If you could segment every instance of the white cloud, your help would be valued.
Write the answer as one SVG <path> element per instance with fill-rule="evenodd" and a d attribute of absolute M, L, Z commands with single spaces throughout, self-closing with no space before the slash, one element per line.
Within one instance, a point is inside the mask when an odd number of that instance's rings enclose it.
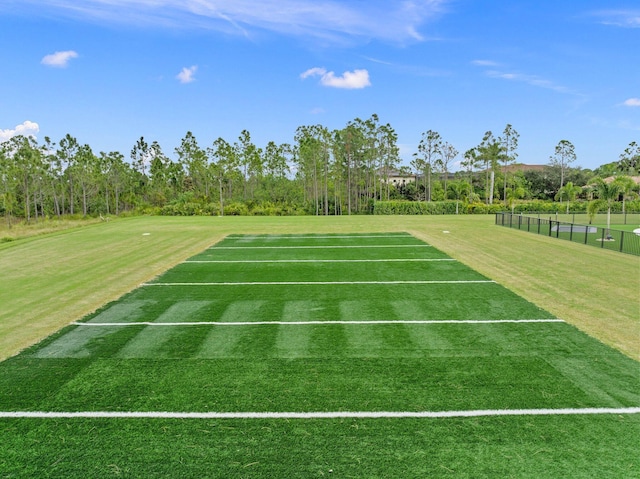
<path fill-rule="evenodd" d="M 300 76 L 302 79 L 306 79 L 307 77 L 317 75 L 321 76 L 325 74 L 326 74 L 326 69 L 319 67 L 315 67 L 310 69 L 309 69 L 302 73 Z"/>
<path fill-rule="evenodd" d="M 304 79 L 310 76 L 320 76 L 320 82 L 323 86 L 346 89 L 361 89 L 372 85 L 371 84 L 368 71 L 364 69 L 357 69 L 352 72 L 347 71 L 341 76 L 336 76 L 334 72 L 318 67 L 314 67 L 304 72 L 300 75 L 302 79 Z"/>
<path fill-rule="evenodd" d="M 394 66 L 394 63 L 367 56 L 363 56 L 363 58 L 369 61 L 383 65 Z"/>
<path fill-rule="evenodd" d="M 480 59 L 471 61 L 471 64 L 476 66 L 489 68 L 493 67 L 493 69 L 486 69 L 483 73 L 487 76 L 494 78 L 524 83 L 533 86 L 547 89 L 566 94 L 578 94 L 566 87 L 555 83 L 539 76 L 514 72 L 508 72 L 495 69 L 495 68 L 500 67 L 500 63 L 490 60 L 485 60 Z"/>
<path fill-rule="evenodd" d="M 28 137 L 30 136 L 33 137 L 39 132 L 39 125 L 36 123 L 28 120 L 12 129 L 0 129 L 0 142 L 4 142 L 15 136 L 20 135 Z"/>
<path fill-rule="evenodd" d="M 602 10 L 604 11 L 593 12 L 591 15 L 599 18 L 601 24 L 626 28 L 640 28 L 640 10 Z"/>
<path fill-rule="evenodd" d="M 41 62 L 43 65 L 60 68 L 64 68 L 67 67 L 70 60 L 78 57 L 78 53 L 72 50 L 66 51 L 59 51 L 52 54 L 47 55 L 42 58 Z"/>
<path fill-rule="evenodd" d="M 556 84 L 553 82 L 535 75 L 531 75 L 519 73 L 515 73 L 503 72 L 495 70 L 489 70 L 484 72 L 489 77 L 525 83 L 532 86 L 548 89 L 559 93 L 572 94 L 577 95 L 577 93 L 564 86 Z"/>
<path fill-rule="evenodd" d="M 406 0 L 395 2 L 384 0 L 372 0 L 353 2 L 341 0 L 22 0 L 18 3 L 28 13 L 39 12 L 44 15 L 59 14 L 102 23 L 125 23 L 138 26 L 213 29 L 246 36 L 263 31 L 268 31 L 299 37 L 313 38 L 332 43 L 358 40 L 367 41 L 374 39 L 395 42 L 409 42 L 422 41 L 426 38 L 420 31 L 426 23 L 442 15 L 453 0 Z"/>
<path fill-rule="evenodd" d="M 489 60 L 473 60 L 471 63 L 474 65 L 478 66 L 495 67 L 499 66 L 499 63 Z"/>
<path fill-rule="evenodd" d="M 626 100 L 622 103 L 626 106 L 633 107 L 640 107 L 640 98 L 630 98 Z"/>
<path fill-rule="evenodd" d="M 197 65 L 189 67 L 184 67 L 181 71 L 176 77 L 180 82 L 184 84 L 193 82 L 195 80 L 194 76 L 197 70 Z"/>

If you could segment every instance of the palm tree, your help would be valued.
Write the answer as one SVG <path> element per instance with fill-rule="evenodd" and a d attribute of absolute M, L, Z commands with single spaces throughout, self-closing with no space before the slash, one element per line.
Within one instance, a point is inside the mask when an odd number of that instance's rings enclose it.
<path fill-rule="evenodd" d="M 622 206 L 622 213 L 625 214 L 625 200 L 631 197 L 631 195 L 638 185 L 635 182 L 630 176 L 623 175 L 621 176 L 617 176 L 613 181 L 618 184 L 623 199 Z"/>
<path fill-rule="evenodd" d="M 468 197 L 471 191 L 470 184 L 462 180 L 455 180 L 448 183 L 448 188 L 452 195 L 456 200 L 456 214 L 460 213 L 459 212 L 459 201 L 466 197 Z"/>
<path fill-rule="evenodd" d="M 613 204 L 618 198 L 621 192 L 621 188 L 620 184 L 614 181 L 607 183 L 602 178 L 596 177 L 592 184 L 594 187 L 595 193 L 598 197 L 600 202 L 604 203 L 607 208 L 607 226 L 606 235 L 607 239 L 611 239 L 610 232 L 610 222 L 611 208 Z"/>
<path fill-rule="evenodd" d="M 518 199 L 524 198 L 526 193 L 525 188 L 521 185 L 514 185 L 513 187 L 506 190 L 506 198 L 507 206 L 511 208 L 512 215 L 514 214 L 515 206 Z"/>
<path fill-rule="evenodd" d="M 571 182 L 567 182 L 565 186 L 561 187 L 555 197 L 555 199 L 561 201 L 566 198 L 567 202 L 566 207 L 566 213 L 569 214 L 569 206 L 571 201 L 575 201 L 576 195 L 583 189 L 576 185 Z"/>

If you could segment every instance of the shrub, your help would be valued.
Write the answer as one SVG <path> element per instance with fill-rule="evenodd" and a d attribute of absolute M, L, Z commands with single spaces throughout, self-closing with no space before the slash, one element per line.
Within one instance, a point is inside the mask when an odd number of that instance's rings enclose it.
<path fill-rule="evenodd" d="M 246 204 L 237 202 L 234 202 L 224 206 L 224 216 L 245 216 L 249 215 L 249 210 Z"/>
<path fill-rule="evenodd" d="M 435 215 L 456 214 L 456 201 L 452 200 L 426 202 L 396 200 L 392 201 L 379 201 L 374 204 L 374 214 L 381 215 Z M 459 214 L 483 214 L 499 212 L 504 210 L 504 206 L 498 204 L 492 205 L 488 205 L 481 203 L 464 204 L 463 202 L 458 202 Z"/>

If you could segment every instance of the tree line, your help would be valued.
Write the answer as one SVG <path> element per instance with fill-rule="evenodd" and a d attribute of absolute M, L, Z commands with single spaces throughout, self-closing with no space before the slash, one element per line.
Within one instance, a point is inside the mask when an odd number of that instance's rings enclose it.
<path fill-rule="evenodd" d="M 46 136 L 41 144 L 34 137 L 16 136 L 0 144 L 0 210 L 10 224 L 12 218 L 35 219 L 67 215 L 118 215 L 124 212 L 139 211 L 163 214 L 300 214 L 331 215 L 371 213 L 376 201 L 405 200 L 430 202 L 448 200 L 490 204 L 499 200 L 506 205 L 522 198 L 557 200 L 568 194 L 568 184 L 583 186 L 599 172 L 570 167 L 576 159 L 574 146 L 567 140 L 560 141 L 546 171 L 515 172 L 508 168 L 517 161 L 519 133 L 509 124 L 498 137 L 488 130 L 477 146 L 460 155 L 457 149 L 434 130 L 424 132 L 409 166 L 402 166 L 395 131 L 389 123 L 384 124 L 375 114 L 365 120 L 356 117 L 341 129 L 331 130 L 321 125 L 301 126 L 296 129 L 292 143 L 268 142 L 263 148 L 254 144 L 249 131 L 243 130 L 233 143 L 220 137 L 208 145 L 203 145 L 188 131 L 175 150 L 175 161 L 166 155 L 157 141 L 148 142 L 143 136 L 137 140 L 127 157 L 118 151 L 96 153 L 69 134 L 56 143 Z M 640 148 L 633 141 L 616 162 L 602 167 L 629 174 L 637 173 Z M 414 181 L 394 183 L 391 178 L 413 177 Z M 451 173 L 457 163 L 462 169 Z"/>

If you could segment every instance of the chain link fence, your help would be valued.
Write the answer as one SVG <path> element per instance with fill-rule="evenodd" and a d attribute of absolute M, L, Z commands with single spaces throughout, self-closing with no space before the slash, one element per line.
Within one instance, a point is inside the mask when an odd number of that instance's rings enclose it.
<path fill-rule="evenodd" d="M 640 256 L 640 227 L 633 231 L 626 231 L 587 224 L 579 224 L 571 222 L 555 220 L 550 217 L 545 218 L 532 216 L 527 216 L 505 212 L 496 213 L 496 224 L 560 239 L 562 239 L 606 249 L 625 253 Z"/>

